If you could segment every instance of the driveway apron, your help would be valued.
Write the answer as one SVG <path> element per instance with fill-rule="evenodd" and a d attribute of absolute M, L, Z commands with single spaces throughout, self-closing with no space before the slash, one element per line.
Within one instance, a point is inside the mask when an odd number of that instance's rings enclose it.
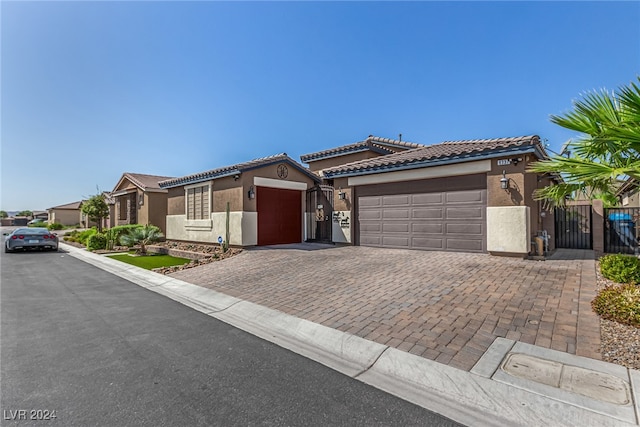
<path fill-rule="evenodd" d="M 229 259 L 174 273 L 173 277 L 277 310 L 295 316 L 461 369 L 469 371 L 498 336 L 600 360 L 600 340 L 599 321 L 589 305 L 596 293 L 594 251 L 559 250 L 545 261 L 536 261 L 476 254 L 370 248 L 357 246 L 333 247 L 310 245 L 294 245 L 248 250 Z"/>

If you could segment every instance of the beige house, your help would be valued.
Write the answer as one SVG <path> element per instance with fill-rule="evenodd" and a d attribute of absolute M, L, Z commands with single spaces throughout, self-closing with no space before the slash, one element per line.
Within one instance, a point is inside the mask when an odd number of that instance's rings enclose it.
<path fill-rule="evenodd" d="M 640 207 L 640 185 L 635 179 L 629 178 L 618 189 L 616 194 L 620 202 L 620 207 L 631 208 L 636 208 Z"/>
<path fill-rule="evenodd" d="M 319 177 L 283 153 L 230 166 L 224 167 L 161 182 L 160 186 L 168 191 L 168 214 L 166 218 L 166 239 L 198 242 L 217 243 L 226 236 L 227 206 L 229 207 L 229 218 L 230 244 L 240 246 L 266 245 L 288 243 L 298 243 L 305 240 L 305 199 L 307 192 L 320 182 Z"/>
<path fill-rule="evenodd" d="M 109 208 L 113 215 L 109 222 L 112 227 L 117 225 L 138 224 L 146 225 L 151 224 L 159 227 L 165 235 L 166 233 L 167 197 L 168 191 L 159 186 L 160 181 L 172 179 L 172 177 L 141 174 L 135 173 L 124 173 L 110 194 L 109 200 L 113 202 L 113 208 Z"/>
<path fill-rule="evenodd" d="M 57 206 L 47 209 L 48 215 L 48 223 L 58 223 L 67 226 L 81 225 L 85 219 L 81 211 L 81 205 L 82 201 L 75 202 Z"/>

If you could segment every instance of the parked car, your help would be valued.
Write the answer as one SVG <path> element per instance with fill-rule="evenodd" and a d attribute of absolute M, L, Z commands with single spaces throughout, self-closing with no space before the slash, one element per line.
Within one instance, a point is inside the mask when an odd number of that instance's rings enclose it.
<path fill-rule="evenodd" d="M 5 242 L 4 249 L 5 253 L 12 252 L 19 249 L 26 250 L 40 249 L 57 251 L 59 242 L 57 235 L 50 232 L 48 229 L 40 227 L 35 227 L 33 228 L 19 228 L 10 233 L 4 233 L 5 237 Z"/>
<path fill-rule="evenodd" d="M 31 220 L 26 224 L 31 225 L 44 225 L 45 223 L 46 222 L 42 219 L 40 218 L 36 218 Z"/>

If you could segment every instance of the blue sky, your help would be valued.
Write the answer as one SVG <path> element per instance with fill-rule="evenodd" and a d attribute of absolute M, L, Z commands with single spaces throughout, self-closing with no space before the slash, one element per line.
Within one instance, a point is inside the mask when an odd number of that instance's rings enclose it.
<path fill-rule="evenodd" d="M 539 134 L 556 151 L 573 134 L 549 122 L 549 115 L 569 111 L 572 100 L 588 90 L 625 86 L 640 74 L 640 2 L 241 2 L 2 2 L 1 6 L 1 179 L 0 210 L 44 209 L 112 189 L 124 171 L 178 177 L 284 151 L 298 161 L 300 155 L 362 140 L 370 134 L 428 144 L 451 140 L 500 137 Z"/>

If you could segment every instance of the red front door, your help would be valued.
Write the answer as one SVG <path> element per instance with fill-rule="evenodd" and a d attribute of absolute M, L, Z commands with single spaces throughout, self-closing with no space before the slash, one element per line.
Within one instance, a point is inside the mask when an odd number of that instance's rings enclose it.
<path fill-rule="evenodd" d="M 265 187 L 257 187 L 256 196 L 258 219 L 258 245 L 268 245 L 294 243 L 298 243 L 302 241 L 302 192 L 297 190 L 280 189 Z"/>

